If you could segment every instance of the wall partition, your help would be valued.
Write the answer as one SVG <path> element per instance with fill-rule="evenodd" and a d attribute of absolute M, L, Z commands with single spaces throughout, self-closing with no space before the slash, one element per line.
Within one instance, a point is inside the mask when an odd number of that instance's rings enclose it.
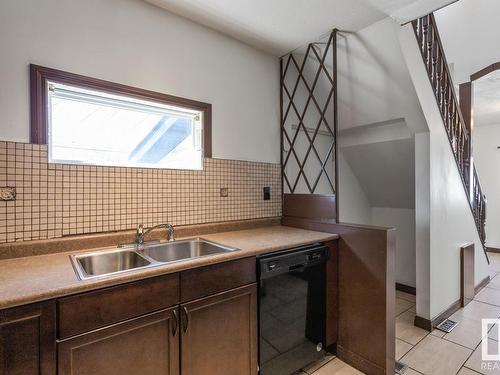
<path fill-rule="evenodd" d="M 281 58 L 281 158 L 284 201 L 284 210 L 308 209 L 314 207 L 322 207 L 322 218 L 335 221 L 336 217 L 337 173 L 337 149 L 336 145 L 337 123 L 337 61 L 336 46 L 337 31 L 333 30 L 328 36 L 291 52 Z"/>
<path fill-rule="evenodd" d="M 394 273 L 395 255 L 395 231 L 390 229 L 338 223 L 337 126 L 337 33 L 336 29 L 324 39 L 291 52 L 281 58 L 281 154 L 283 197 L 283 225 L 338 234 L 338 242 L 330 245 L 330 258 L 327 265 L 326 344 L 329 351 L 364 373 L 374 375 L 394 373 L 395 343 L 394 329 L 395 285 Z M 363 332 L 371 332 L 368 340 Z"/>

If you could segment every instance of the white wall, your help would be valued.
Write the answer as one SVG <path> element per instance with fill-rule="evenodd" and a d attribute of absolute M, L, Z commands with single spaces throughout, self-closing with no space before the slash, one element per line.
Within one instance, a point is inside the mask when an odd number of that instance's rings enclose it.
<path fill-rule="evenodd" d="M 411 286 L 415 286 L 415 268 L 414 177 L 413 134 L 422 129 L 424 118 L 402 54 L 398 38 L 399 25 L 389 17 L 355 33 L 340 32 L 338 44 L 339 116 L 339 203 L 340 221 L 396 227 L 396 281 Z"/>
<path fill-rule="evenodd" d="M 500 149 L 497 148 L 500 146 L 500 124 L 496 125 L 478 126 L 474 128 L 473 140 L 474 152 L 474 160 L 484 194 L 486 195 L 487 201 L 486 238 L 486 245 L 489 247 L 500 248 L 500 184 Z"/>
<path fill-rule="evenodd" d="M 454 84 L 459 84 L 469 81 L 470 75 L 500 60 L 500 48 L 491 48 L 498 45 L 500 37 L 500 29 L 496 15 L 500 14 L 500 0 L 460 0 L 436 12 L 435 16 L 446 55 L 448 63 L 453 65 Z"/>
<path fill-rule="evenodd" d="M 415 209 L 376 207 L 372 207 L 372 224 L 378 226 L 395 227 L 396 229 L 396 282 L 406 285 L 416 287 L 415 255 Z"/>
<path fill-rule="evenodd" d="M 346 161 L 341 151 L 338 154 L 339 181 L 338 192 L 339 216 L 339 221 L 344 223 L 367 224 L 365 225 L 371 224 L 371 206 L 363 189 L 348 163 Z"/>
<path fill-rule="evenodd" d="M 402 54 L 398 39 L 399 24 L 390 18 L 386 18 L 356 33 L 340 32 L 338 43 L 339 125 L 341 130 L 364 125 L 389 121 L 396 119 L 404 119 L 409 129 L 414 133 L 423 130 L 424 118 L 418 104 L 418 100 Z"/>
<path fill-rule="evenodd" d="M 370 143 L 341 148 L 344 157 L 350 166 L 362 186 L 371 205 L 377 207 L 410 208 L 414 208 L 414 192 L 415 188 L 414 171 L 414 143 L 413 138 L 398 140 Z"/>
<path fill-rule="evenodd" d="M 431 288 L 430 284 L 431 280 L 430 273 L 431 269 L 430 252 L 430 220 L 431 216 L 430 197 L 430 149 L 429 132 L 421 133 L 415 135 L 415 240 L 415 250 L 416 288 L 417 292 L 416 299 L 416 314 L 427 319 L 431 317 L 430 309 L 431 303 Z"/>
<path fill-rule="evenodd" d="M 439 111 L 416 41 L 411 25 L 406 25 L 401 29 L 400 38 L 401 44 L 416 91 L 428 126 L 428 160 L 417 160 L 419 175 L 428 174 L 428 178 L 416 181 L 422 191 L 417 192 L 417 198 L 425 197 L 428 188 L 428 202 L 416 200 L 417 228 L 420 223 L 421 213 L 429 212 L 429 253 L 417 251 L 417 266 L 429 263 L 428 290 L 421 291 L 418 287 L 426 283 L 420 283 L 417 276 L 417 314 L 424 318 L 433 319 L 460 298 L 460 247 L 464 244 L 472 241 L 475 245 L 475 281 L 476 285 L 489 275 L 489 269 L 469 205 L 447 137 Z M 421 292 L 425 295 L 429 294 L 429 306 L 419 306 L 422 302 L 418 297 Z M 420 157 L 426 159 L 427 157 L 420 154 L 421 150 L 415 153 Z M 425 268 L 421 276 L 427 277 Z M 417 230 L 417 237 L 422 234 Z M 428 311 L 428 316 L 422 315 Z M 429 169 L 425 171 L 426 164 Z"/>
<path fill-rule="evenodd" d="M 77 1 L 55 0 L 17 0 L 0 2 L 0 114 L 0 139 L 25 142 L 29 141 L 29 83 L 28 64 L 33 63 L 134 86 L 212 103 L 213 107 L 213 155 L 218 158 L 239 159 L 272 162 L 279 162 L 279 66 L 278 59 L 221 34 L 138 0 L 81 0 Z"/>

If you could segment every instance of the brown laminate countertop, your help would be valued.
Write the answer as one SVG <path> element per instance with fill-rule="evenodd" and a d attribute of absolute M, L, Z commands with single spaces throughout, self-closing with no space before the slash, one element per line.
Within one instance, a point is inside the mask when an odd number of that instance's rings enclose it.
<path fill-rule="evenodd" d="M 256 255 L 306 244 L 337 239 L 337 235 L 277 225 L 269 227 L 209 234 L 199 237 L 215 242 L 240 249 L 238 251 L 197 258 L 124 273 L 118 275 L 80 281 L 77 277 L 68 256 L 77 252 L 67 252 L 2 260 L 0 262 L 0 310 L 7 308 L 55 298 L 86 291 L 142 279 L 154 276 L 171 273 L 193 268 Z"/>

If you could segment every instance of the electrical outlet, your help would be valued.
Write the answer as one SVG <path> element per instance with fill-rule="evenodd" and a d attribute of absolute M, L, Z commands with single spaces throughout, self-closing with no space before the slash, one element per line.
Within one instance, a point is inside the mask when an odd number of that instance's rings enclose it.
<path fill-rule="evenodd" d="M 270 200 L 271 198 L 271 188 L 269 187 L 264 187 L 263 190 L 263 200 Z"/>
<path fill-rule="evenodd" d="M 0 200 L 3 201 L 15 201 L 16 199 L 16 188 L 14 187 L 0 187 Z"/>
<path fill-rule="evenodd" d="M 224 188 L 220 188 L 220 197 L 228 197 L 228 188 L 226 187 Z"/>

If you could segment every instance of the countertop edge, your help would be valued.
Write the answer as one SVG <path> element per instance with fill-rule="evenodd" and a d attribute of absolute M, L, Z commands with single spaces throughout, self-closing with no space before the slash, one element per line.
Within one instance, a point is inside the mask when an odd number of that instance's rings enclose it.
<path fill-rule="evenodd" d="M 263 247 L 252 250 L 246 250 L 242 249 L 230 254 L 221 254 L 162 265 L 156 267 L 128 272 L 117 276 L 109 276 L 105 278 L 88 280 L 68 286 L 62 286 L 58 288 L 47 289 L 42 292 L 31 295 L 23 295 L 18 298 L 7 299 L 4 301 L 0 300 L 0 310 L 5 310 L 21 306 L 48 301 L 77 294 L 129 283 L 163 275 L 185 271 L 191 269 L 227 262 L 250 257 L 255 257 L 259 255 L 287 249 L 293 247 L 311 244 L 317 242 L 325 242 L 335 240 L 340 237 L 336 234 L 331 234 L 322 232 L 308 231 L 318 234 L 325 234 L 318 239 L 299 241 L 281 246 L 273 246 Z M 202 238 L 218 235 L 222 233 L 214 233 L 200 236 Z M 45 257 L 51 255 L 39 255 L 36 257 Z M 216 241 L 222 244 L 227 245 L 221 241 Z M 304 229 L 292 228 L 302 230 Z"/>

